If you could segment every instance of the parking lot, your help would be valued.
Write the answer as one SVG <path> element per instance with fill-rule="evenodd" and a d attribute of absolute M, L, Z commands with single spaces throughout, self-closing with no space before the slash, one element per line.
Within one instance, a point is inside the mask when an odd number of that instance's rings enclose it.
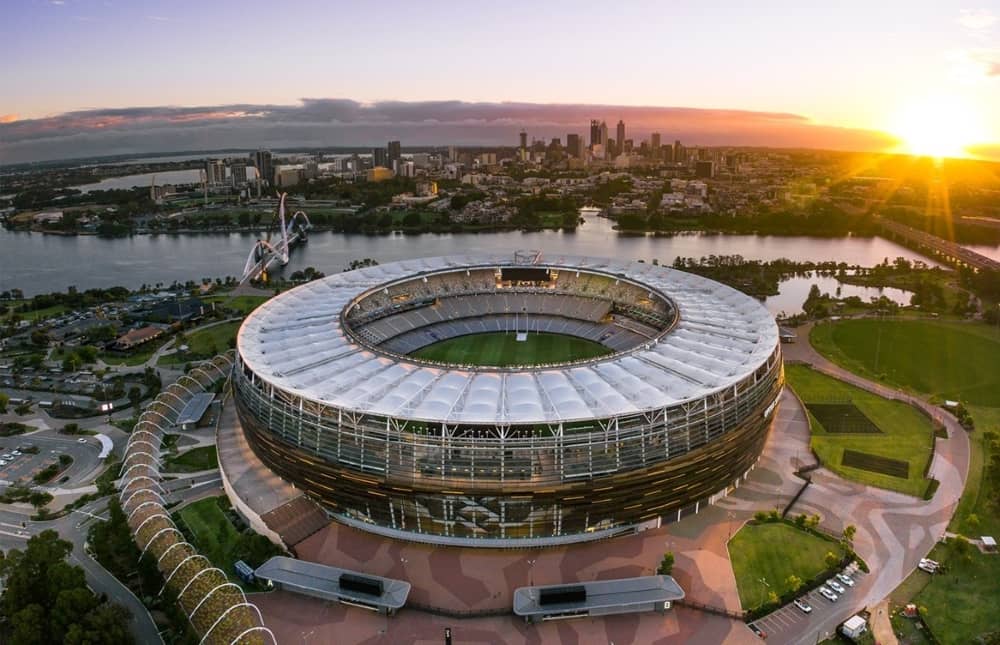
<path fill-rule="evenodd" d="M 9 485 L 16 482 L 31 484 L 33 476 L 53 463 L 57 463 L 60 454 L 67 454 L 73 458 L 73 463 L 64 471 L 47 484 L 56 486 L 64 476 L 69 478 L 67 484 L 72 485 L 80 478 L 89 474 L 98 466 L 99 442 L 93 437 L 63 437 L 46 432 L 27 435 L 17 435 L 0 439 L 0 461 L 8 461 L 6 465 L 0 466 L 0 485 Z M 18 447 L 33 446 L 39 450 L 37 454 L 22 452 L 21 456 L 12 454 Z M 3 459 L 3 455 L 11 455 L 11 459 Z"/>
<path fill-rule="evenodd" d="M 844 586 L 845 590 L 843 594 L 837 593 L 838 597 L 837 601 L 831 601 L 821 595 L 817 588 L 799 597 L 812 607 L 812 611 L 807 614 L 791 603 L 751 624 L 765 633 L 768 642 L 793 642 L 801 640 L 803 635 L 812 635 L 808 642 L 815 642 L 816 636 L 825 636 L 825 634 L 818 634 L 825 619 L 835 613 L 844 614 L 843 619 L 849 617 L 857 608 L 853 600 L 858 577 L 862 573 L 855 571 L 853 564 L 844 572 L 856 581 L 855 587 Z"/>
<path fill-rule="evenodd" d="M 35 445 L 28 440 L 17 441 L 18 437 L 12 437 L 2 441 L 0 452 L 0 479 L 12 483 L 20 481 L 28 484 L 36 474 L 50 465 L 58 462 L 58 458 L 61 453 L 57 450 L 45 450 L 38 446 L 39 451 L 37 454 L 23 453 L 19 455 L 13 454 L 19 446 Z M 6 461 L 6 465 L 1 465 Z"/>

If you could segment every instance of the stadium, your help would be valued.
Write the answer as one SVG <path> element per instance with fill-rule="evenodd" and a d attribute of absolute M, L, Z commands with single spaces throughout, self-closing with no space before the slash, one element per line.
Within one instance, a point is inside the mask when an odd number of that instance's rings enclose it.
<path fill-rule="evenodd" d="M 346 272 L 310 282 L 271 299 L 248 316 L 239 332 L 233 382 L 237 413 L 251 448 L 266 466 L 318 501 L 335 520 L 384 535 L 438 544 L 507 547 L 579 542 L 660 525 L 693 513 L 735 488 L 760 457 L 783 380 L 778 328 L 760 302 L 713 280 L 652 264 L 587 257 L 544 257 L 535 251 L 505 255 L 463 255 L 403 261 Z"/>

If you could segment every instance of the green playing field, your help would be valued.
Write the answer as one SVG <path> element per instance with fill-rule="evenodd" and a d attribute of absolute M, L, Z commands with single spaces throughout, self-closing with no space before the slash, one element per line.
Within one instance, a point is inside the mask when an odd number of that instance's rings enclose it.
<path fill-rule="evenodd" d="M 596 342 L 567 335 L 544 333 L 529 333 L 526 341 L 517 341 L 515 333 L 477 334 L 452 338 L 421 348 L 412 354 L 414 358 L 457 364 L 492 366 L 532 365 L 588 359 L 610 353 L 610 349 Z"/>

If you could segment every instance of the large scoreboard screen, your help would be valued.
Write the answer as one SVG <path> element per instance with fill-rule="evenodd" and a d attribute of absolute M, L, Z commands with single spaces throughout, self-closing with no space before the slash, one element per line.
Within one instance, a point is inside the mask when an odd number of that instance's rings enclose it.
<path fill-rule="evenodd" d="M 549 270 L 544 268 L 513 267 L 501 268 L 501 278 L 503 282 L 549 282 L 551 278 Z"/>

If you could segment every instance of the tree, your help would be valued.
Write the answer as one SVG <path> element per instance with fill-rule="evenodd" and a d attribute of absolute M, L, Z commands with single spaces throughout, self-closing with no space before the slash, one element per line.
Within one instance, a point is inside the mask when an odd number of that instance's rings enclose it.
<path fill-rule="evenodd" d="M 140 388 L 137 386 L 132 386 L 128 392 L 128 398 L 131 404 L 136 407 L 141 400 L 142 396 Z"/>
<path fill-rule="evenodd" d="M 25 551 L 13 549 L 0 562 L 0 574 L 5 584 L 0 600 L 0 617 L 8 621 L 9 628 L 5 642 L 33 645 L 42 645 L 55 642 L 94 645 L 128 644 L 134 642 L 128 630 L 128 611 L 97 596 L 87 586 L 83 569 L 68 563 L 66 558 L 72 550 L 72 544 L 60 538 L 54 530 L 47 530 L 29 539 Z"/>
<path fill-rule="evenodd" d="M 786 585 L 794 592 L 796 592 L 802 587 L 803 583 L 802 579 L 797 576 L 793 574 L 789 576 L 786 580 Z"/>
<path fill-rule="evenodd" d="M 832 569 L 836 567 L 839 563 L 840 559 L 835 553 L 831 552 L 827 552 L 824 558 L 824 562 L 828 569 Z"/>
<path fill-rule="evenodd" d="M 773 605 L 779 604 L 780 600 L 778 594 L 774 591 L 770 591 L 768 594 L 768 602 Z"/>
<path fill-rule="evenodd" d="M 7 413 L 7 408 L 9 401 L 9 397 L 6 393 L 0 392 L 0 414 Z"/>
<path fill-rule="evenodd" d="M 40 346 L 45 346 L 48 344 L 49 340 L 48 334 L 44 330 L 36 329 L 31 332 L 30 338 L 33 345 Z"/>
<path fill-rule="evenodd" d="M 851 545 L 856 534 L 857 529 L 856 526 L 850 524 L 844 527 L 843 534 L 843 538 L 846 544 Z"/>
<path fill-rule="evenodd" d="M 666 551 L 656 572 L 661 575 L 671 575 L 674 564 L 675 558 L 674 554 L 670 551 Z"/>
<path fill-rule="evenodd" d="M 971 512 L 966 519 L 966 523 L 970 529 L 974 530 L 978 529 L 980 525 L 980 521 L 977 514 Z"/>

